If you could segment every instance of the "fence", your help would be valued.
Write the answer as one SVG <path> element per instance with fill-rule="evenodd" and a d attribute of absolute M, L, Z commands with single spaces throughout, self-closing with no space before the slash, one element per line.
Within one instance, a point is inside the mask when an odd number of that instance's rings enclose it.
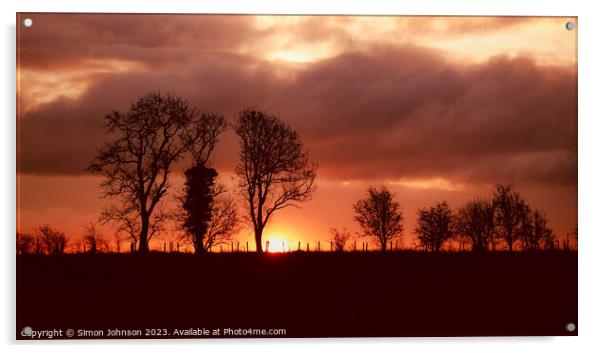
<path fill-rule="evenodd" d="M 273 253 L 311 252 L 318 253 L 338 252 L 336 242 L 318 240 L 311 242 L 304 242 L 266 241 L 262 242 L 262 248 L 264 252 Z M 248 242 L 232 241 L 219 244 L 207 250 L 212 253 L 244 253 L 256 251 L 255 242 Z M 153 246 L 153 251 L 168 253 L 190 253 L 195 251 L 189 243 L 182 243 L 175 241 L 163 241 Z M 353 241 L 345 244 L 344 252 L 361 252 L 382 251 L 380 244 L 372 244 L 368 242 Z M 398 240 L 387 242 L 386 252 L 395 252 L 411 250 L 420 251 L 429 251 L 432 250 L 423 244 L 414 245 L 409 247 L 403 247 Z M 441 250 L 448 252 L 464 252 L 473 251 L 470 241 L 454 240 L 447 243 Z M 576 250 L 576 244 L 572 244 L 568 233 L 564 239 L 555 239 L 549 248 L 543 250 L 573 250 L 572 245 Z M 501 240 L 488 242 L 486 250 L 494 252 L 499 251 L 506 251 L 507 247 Z M 517 241 L 513 246 L 514 251 L 525 251 L 530 250 L 524 241 Z M 79 245 L 70 253 L 86 253 L 91 250 L 84 243 Z M 98 248 L 97 253 L 116 253 L 123 252 L 118 249 L 102 249 Z M 132 242 L 129 247 L 129 252 L 137 252 L 136 244 Z"/>
<path fill-rule="evenodd" d="M 313 252 L 338 252 L 336 243 L 332 241 L 297 242 L 271 241 L 264 241 L 262 244 L 262 251 L 270 253 Z M 216 245 L 208 249 L 208 252 L 215 253 L 244 253 L 256 251 L 255 243 L 247 241 L 243 242 L 233 241 Z M 344 252 L 359 252 L 382 251 L 380 244 L 376 245 L 365 241 L 359 242 L 355 241 L 345 245 Z M 412 248 L 405 248 L 400 245 L 399 241 L 387 241 L 386 252 L 392 252 L 412 250 L 429 251 L 426 245 L 423 244 L 417 245 Z M 470 242 L 466 241 L 456 241 L 456 247 L 450 243 L 442 250 L 450 252 L 467 252 L 472 250 Z M 184 250 L 181 243 L 171 241 L 162 243 L 162 252 L 167 253 L 171 253 L 190 252 L 189 249 Z M 561 241 L 555 239 L 552 250 L 571 250 L 571 245 L 568 235 Z M 492 241 L 487 245 L 487 250 L 492 251 L 505 250 L 505 247 L 498 241 Z M 513 250 L 520 251 L 525 251 L 529 249 L 526 243 L 519 241 L 513 246 Z M 130 252 L 136 252 L 135 246 L 132 242 L 130 245 Z"/>

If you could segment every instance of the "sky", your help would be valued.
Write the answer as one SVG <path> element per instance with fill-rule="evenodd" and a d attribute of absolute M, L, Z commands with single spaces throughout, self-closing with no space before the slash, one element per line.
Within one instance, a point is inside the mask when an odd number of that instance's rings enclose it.
<path fill-rule="evenodd" d="M 57 14 L 27 14 L 34 21 L 31 27 L 18 26 L 17 80 L 18 126 L 18 231 L 31 232 L 40 225 L 50 224 L 75 239 L 82 236 L 86 224 L 97 221 L 101 209 L 114 201 L 100 198 L 99 178 L 85 171 L 97 148 L 109 139 L 103 128 L 104 115 L 113 110 L 124 111 L 141 96 L 154 90 L 181 96 L 200 109 L 222 113 L 231 121 L 242 108 L 253 107 L 275 114 L 299 132 L 312 160 L 318 164 L 317 190 L 311 201 L 277 212 L 264 233 L 264 239 L 296 247 L 298 241 L 312 244 L 328 241 L 330 227 L 359 231 L 353 220 L 353 203 L 365 195 L 368 186 L 386 186 L 393 191 L 404 212 L 403 247 L 415 247 L 416 210 L 446 200 L 454 209 L 477 197 L 490 197 L 495 183 L 512 183 L 532 207 L 546 211 L 555 234 L 563 236 L 577 227 L 577 30 L 567 31 L 565 23 L 576 18 L 478 17 L 312 16 Z M 239 143 L 233 132 L 225 132 L 211 160 L 233 196 Z M 174 188 L 166 201 L 173 206 L 185 163 L 180 163 L 173 176 Z M 156 249 L 178 235 L 174 228 L 150 243 Z M 252 239 L 250 227 L 236 236 L 241 243 Z M 100 227 L 108 237 L 113 229 Z"/>

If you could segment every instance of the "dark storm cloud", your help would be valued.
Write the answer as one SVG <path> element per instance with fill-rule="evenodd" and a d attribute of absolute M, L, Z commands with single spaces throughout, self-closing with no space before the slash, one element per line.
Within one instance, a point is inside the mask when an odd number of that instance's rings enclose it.
<path fill-rule="evenodd" d="M 141 61 L 150 65 L 158 65 L 175 60 L 186 60 L 193 52 L 204 51 L 224 51 L 233 50 L 245 43 L 248 37 L 257 34 L 252 25 L 253 18 L 244 16 L 154 15 L 113 14 L 109 16 L 105 14 L 60 14 L 56 15 L 32 14 L 34 25 L 26 30 L 20 31 L 19 45 L 20 65 L 30 68 L 49 68 L 53 69 L 76 66 L 87 60 L 110 59 Z"/>
<path fill-rule="evenodd" d="M 150 91 L 159 91 L 184 97 L 196 106 L 209 110 L 233 114 L 241 107 L 264 101 L 270 93 L 269 86 L 277 87 L 268 70 L 260 63 L 255 63 L 253 68 L 248 67 L 251 62 L 243 57 L 227 54 L 208 54 L 199 56 L 193 64 L 181 66 L 170 71 L 145 72 L 109 75 L 99 80 L 81 97 L 75 100 L 69 99 L 61 99 L 40 106 L 30 112 L 25 113 L 19 121 L 19 153 L 22 172 L 53 174 L 79 174 L 84 172 L 96 149 L 109 139 L 103 131 L 104 116 L 113 110 L 125 111 L 134 100 Z"/>
<path fill-rule="evenodd" d="M 242 107 L 254 106 L 279 114 L 302 134 L 314 159 L 320 163 L 320 176 L 347 179 L 445 178 L 455 181 L 576 183 L 576 73 L 569 68 L 537 65 L 530 57 L 511 58 L 500 56 L 480 64 L 462 65 L 451 63 L 443 53 L 413 45 L 399 46 L 376 45 L 292 69 L 252 56 L 232 52 L 249 33 L 257 34 L 246 21 L 221 22 L 208 17 L 192 25 L 193 18 L 184 17 L 164 27 L 147 19 L 137 26 L 117 18 L 88 19 L 80 34 L 71 32 L 59 46 L 48 43 L 36 49 L 49 59 L 25 61 L 21 64 L 32 66 L 69 64 L 63 61 L 94 57 L 140 61 L 156 68 L 152 71 L 103 75 L 79 98 L 58 100 L 38 107 L 20 119 L 21 171 L 29 173 L 56 174 L 82 174 L 95 149 L 107 138 L 101 128 L 104 114 L 114 109 L 126 109 L 129 103 L 150 90 L 159 90 L 181 95 L 203 109 L 221 111 L 231 117 Z M 222 169 L 231 170 L 236 156 L 237 141 L 230 135 L 224 139 L 215 161 Z M 320 39 L 320 31 L 314 27 L 315 33 L 300 33 Z M 35 43 L 43 43 L 46 34 L 40 33 Z M 26 53 L 34 42 L 23 42 Z M 99 40 L 86 42 L 91 34 Z M 190 36 L 182 39 L 183 30 Z"/>

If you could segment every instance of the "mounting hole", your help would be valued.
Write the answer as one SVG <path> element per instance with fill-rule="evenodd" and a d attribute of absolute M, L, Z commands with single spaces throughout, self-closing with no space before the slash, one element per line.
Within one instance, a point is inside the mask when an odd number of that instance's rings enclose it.
<path fill-rule="evenodd" d="M 31 336 L 32 334 L 32 328 L 28 326 L 27 326 L 22 329 L 21 334 L 23 336 Z"/>
<path fill-rule="evenodd" d="M 27 18 L 23 20 L 23 25 L 26 27 L 31 27 L 33 24 L 33 20 L 31 18 Z"/>
<path fill-rule="evenodd" d="M 576 328 L 576 325 L 573 323 L 567 323 L 565 327 L 568 332 L 574 332 Z"/>
<path fill-rule="evenodd" d="M 575 23 L 571 21 L 570 21 L 566 23 L 565 26 L 567 30 L 571 30 L 575 29 Z"/>

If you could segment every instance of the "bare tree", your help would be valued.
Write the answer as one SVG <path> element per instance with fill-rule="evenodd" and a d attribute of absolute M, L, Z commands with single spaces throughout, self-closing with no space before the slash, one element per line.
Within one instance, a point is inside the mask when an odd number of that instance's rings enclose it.
<path fill-rule="evenodd" d="M 67 246 L 68 240 L 65 234 L 53 228 L 48 225 L 44 225 L 38 228 L 38 235 L 45 249 L 46 254 L 51 255 L 59 255 L 63 254 Z"/>
<path fill-rule="evenodd" d="M 16 235 L 17 239 L 16 240 L 16 247 L 17 255 L 26 255 L 31 254 L 35 252 L 36 238 L 33 234 L 21 233 L 17 232 Z"/>
<path fill-rule="evenodd" d="M 544 233 L 543 242 L 542 247 L 543 245 L 543 249 L 548 250 L 553 250 L 557 249 L 558 239 L 556 235 L 552 232 L 546 233 L 548 232 Z"/>
<path fill-rule="evenodd" d="M 331 227 L 329 231 L 331 235 L 331 241 L 334 242 L 336 252 L 342 252 L 345 250 L 346 244 L 349 239 L 351 239 L 351 234 L 348 230 L 347 228 L 343 227 L 342 229 L 332 228 Z"/>
<path fill-rule="evenodd" d="M 113 234 L 113 240 L 115 244 L 115 250 L 117 253 L 121 253 L 122 248 L 122 243 L 124 242 L 124 238 L 122 233 L 120 232 L 116 232 L 114 233 Z"/>
<path fill-rule="evenodd" d="M 109 246 L 103 235 L 98 231 L 96 226 L 94 223 L 90 223 L 90 224 L 84 227 L 84 234 L 83 239 L 86 251 L 90 254 L 95 254 L 99 252 L 109 252 Z"/>
<path fill-rule="evenodd" d="M 212 216 L 207 229 L 204 245 L 206 251 L 215 246 L 227 243 L 231 241 L 234 234 L 239 230 L 240 222 L 240 218 L 238 217 L 237 208 L 234 200 L 228 197 L 223 196 L 217 198 L 212 207 Z"/>
<path fill-rule="evenodd" d="M 444 242 L 453 237 L 453 214 L 446 201 L 437 203 L 434 207 L 427 208 L 417 210 L 418 218 L 415 234 L 418 234 L 418 239 L 422 245 L 426 247 L 427 251 L 437 252 L 440 251 Z"/>
<path fill-rule="evenodd" d="M 544 211 L 536 210 L 527 214 L 526 217 L 528 221 L 524 223 L 521 234 L 521 238 L 523 241 L 525 246 L 525 250 L 537 250 L 543 247 L 547 249 L 554 248 L 555 237 L 554 237 L 552 229 L 548 225 L 548 218 Z"/>
<path fill-rule="evenodd" d="M 509 251 L 512 252 L 514 243 L 521 238 L 521 234 L 527 225 L 528 220 L 529 208 L 525 201 L 519 193 L 515 191 L 511 185 L 503 185 L 497 185 L 493 197 L 493 204 L 495 211 L 494 220 L 496 236 L 506 242 Z"/>
<path fill-rule="evenodd" d="M 309 200 L 315 190 L 316 164 L 310 162 L 298 133 L 277 117 L 254 109 L 247 109 L 240 112 L 234 129 L 240 140 L 240 161 L 236 168 L 236 172 L 239 178 L 239 186 L 244 196 L 248 214 L 248 218 L 253 227 L 257 252 L 262 253 L 262 236 L 265 226 L 276 211 L 289 206 L 299 206 L 295 203 Z"/>
<path fill-rule="evenodd" d="M 454 228 L 457 236 L 470 242 L 473 252 L 482 252 L 487 250 L 487 246 L 493 238 L 495 230 L 494 223 L 494 207 L 490 201 L 482 200 L 478 199 L 467 203 L 456 211 L 454 219 Z"/>
<path fill-rule="evenodd" d="M 578 228 L 577 225 L 574 229 L 574 231 L 570 234 L 568 234 L 574 238 L 574 249 L 576 250 L 578 247 Z M 567 247 L 568 249 L 568 245 L 567 243 Z"/>
<path fill-rule="evenodd" d="M 97 252 L 97 234 L 96 229 L 93 224 L 90 225 L 85 227 L 84 239 L 84 243 L 85 249 L 90 254 L 96 254 Z"/>
<path fill-rule="evenodd" d="M 149 251 L 149 235 L 153 216 L 161 200 L 167 193 L 170 186 L 169 177 L 174 163 L 178 161 L 186 150 L 200 138 L 195 125 L 202 123 L 198 110 L 189 106 L 188 102 L 178 97 L 154 92 L 140 98 L 127 112 L 114 111 L 106 116 L 106 128 L 108 132 L 116 135 L 116 139 L 109 143 L 99 150 L 88 170 L 106 177 L 101 185 L 105 197 L 119 197 L 123 206 L 105 210 L 105 213 L 116 211 L 115 215 L 104 214 L 106 219 L 118 220 L 135 215 L 139 227 L 138 242 L 138 252 L 145 253 Z"/>
<path fill-rule="evenodd" d="M 186 132 L 184 136 L 186 146 L 193 160 L 194 165 L 199 165 L 208 166 L 213 151 L 219 141 L 219 136 L 230 126 L 223 115 L 216 113 L 202 113 L 199 118 Z"/>
<path fill-rule="evenodd" d="M 353 207 L 356 214 L 354 218 L 360 226 L 362 230 L 362 236 L 374 237 L 379 241 L 382 252 L 386 252 L 387 242 L 402 235 L 403 229 L 403 216 L 398 202 L 394 201 L 394 195 L 384 186 L 379 189 L 370 187 L 365 198 L 359 200 Z"/>
<path fill-rule="evenodd" d="M 133 248 L 137 247 L 141 227 L 140 218 L 137 210 L 130 207 L 111 205 L 102 210 L 99 222 L 102 224 L 114 223 L 117 227 L 115 236 L 120 238 L 123 234 L 129 238 Z M 164 230 L 165 226 L 164 225 L 165 221 L 170 218 L 161 203 L 156 209 L 150 220 L 148 235 L 147 241 L 150 241 L 155 235 Z"/>

